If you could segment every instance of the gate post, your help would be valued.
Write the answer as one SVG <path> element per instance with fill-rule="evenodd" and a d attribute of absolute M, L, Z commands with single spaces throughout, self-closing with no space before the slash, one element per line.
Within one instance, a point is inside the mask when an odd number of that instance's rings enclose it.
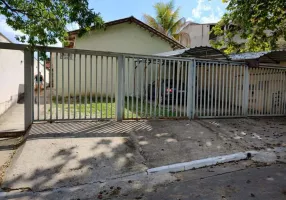
<path fill-rule="evenodd" d="M 249 67 L 246 65 L 245 64 L 244 70 L 244 74 L 243 91 L 243 114 L 246 118 L 248 115 L 248 111 L 249 95 Z"/>
<path fill-rule="evenodd" d="M 125 62 L 125 58 L 123 55 L 119 55 L 118 58 L 118 63 L 116 71 L 117 71 L 116 76 L 117 74 L 117 79 L 115 92 L 116 92 L 115 96 L 116 106 L 116 111 L 115 115 L 116 121 L 121 121 L 123 120 L 124 108 L 124 99 L 125 95 L 124 90 L 125 85 L 124 76 Z"/>
<path fill-rule="evenodd" d="M 193 119 L 195 114 L 195 84 L 196 78 L 195 80 L 196 74 L 196 62 L 197 61 L 193 60 L 189 62 L 188 69 L 188 79 L 187 96 L 187 115 L 189 119 Z"/>
<path fill-rule="evenodd" d="M 24 49 L 24 119 L 25 131 L 29 128 L 33 121 L 33 108 L 34 104 L 33 95 L 33 78 L 34 80 L 33 73 L 33 52 L 30 50 L 26 49 L 25 51 Z"/>

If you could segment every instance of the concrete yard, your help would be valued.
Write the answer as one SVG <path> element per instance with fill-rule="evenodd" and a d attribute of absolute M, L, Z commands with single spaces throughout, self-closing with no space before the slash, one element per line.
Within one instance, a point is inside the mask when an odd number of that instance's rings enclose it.
<path fill-rule="evenodd" d="M 9 167 L 6 172 L 1 188 L 6 191 L 15 190 L 30 190 L 34 192 L 99 183 L 122 178 L 144 172 L 149 168 L 176 163 L 189 161 L 250 150 L 258 150 L 282 146 L 286 147 L 286 118 L 237 119 L 187 120 L 126 121 L 122 122 L 73 122 L 34 124 L 26 137 L 26 142 L 17 150 Z"/>

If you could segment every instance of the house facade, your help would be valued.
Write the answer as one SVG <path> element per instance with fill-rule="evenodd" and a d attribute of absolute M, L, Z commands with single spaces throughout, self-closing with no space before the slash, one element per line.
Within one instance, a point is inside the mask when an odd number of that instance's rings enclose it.
<path fill-rule="evenodd" d="M 183 45 L 163 34 L 137 19 L 133 17 L 130 17 L 105 23 L 105 29 L 99 30 L 93 30 L 81 37 L 77 37 L 78 31 L 69 32 L 69 45 L 65 47 L 71 48 L 98 51 L 151 55 L 162 52 L 170 51 L 178 49 L 184 49 Z M 53 53 L 51 59 L 51 65 L 53 69 L 53 82 L 58 89 L 58 93 L 67 97 L 68 94 L 79 95 L 86 92 L 92 94 L 99 93 L 107 96 L 114 95 L 114 91 L 112 89 L 116 81 L 116 68 L 117 58 L 112 56 L 103 55 L 93 56 L 89 56 L 76 54 L 70 55 L 65 55 Z M 128 58 L 130 59 L 125 59 L 126 71 L 125 69 L 126 77 L 133 77 L 136 69 L 128 66 L 135 65 L 136 59 Z M 126 95 L 132 95 L 135 88 L 130 88 Z M 126 80 L 126 86 L 131 85 Z M 139 76 L 137 80 L 139 80 L 144 76 Z"/>

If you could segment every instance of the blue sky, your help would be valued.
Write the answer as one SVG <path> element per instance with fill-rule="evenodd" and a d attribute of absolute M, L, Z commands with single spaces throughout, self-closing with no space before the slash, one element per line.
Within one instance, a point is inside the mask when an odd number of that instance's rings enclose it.
<path fill-rule="evenodd" d="M 168 2 L 168 0 L 119 0 L 89 0 L 89 7 L 94 9 L 96 12 L 100 12 L 103 18 L 106 22 L 126 17 L 133 16 L 141 20 L 144 13 L 152 15 L 156 14 L 154 12 L 153 5 L 157 2 Z M 181 17 L 185 17 L 188 21 L 189 20 L 201 23 L 217 22 L 221 17 L 224 14 L 226 5 L 222 3 L 222 0 L 175 0 L 176 7 L 181 7 L 181 12 L 180 10 Z M 6 37 L 15 42 L 15 35 L 19 35 L 23 34 L 19 31 L 16 31 L 11 28 L 5 23 L 5 19 L 0 15 L 0 32 L 4 34 Z M 73 25 L 68 27 L 69 30 L 78 28 L 75 26 L 77 25 Z"/>

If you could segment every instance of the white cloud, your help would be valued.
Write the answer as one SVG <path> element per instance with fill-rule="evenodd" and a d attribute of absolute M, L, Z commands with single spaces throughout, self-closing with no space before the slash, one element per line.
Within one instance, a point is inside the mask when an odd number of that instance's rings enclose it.
<path fill-rule="evenodd" d="M 198 3 L 197 8 L 196 6 L 193 10 L 192 8 L 192 16 L 196 18 L 200 18 L 202 14 L 202 12 L 206 11 L 210 11 L 211 10 L 211 6 L 210 5 L 206 5 L 209 3 L 204 1 L 206 0 L 198 0 Z"/>
<path fill-rule="evenodd" d="M 216 15 L 212 12 L 209 16 L 205 16 L 201 18 L 201 23 L 214 23 L 218 22 L 221 18 L 221 16 Z"/>
<path fill-rule="evenodd" d="M 187 19 L 186 17 L 186 21 L 190 21 L 194 22 L 195 21 L 192 17 L 188 17 Z"/>

